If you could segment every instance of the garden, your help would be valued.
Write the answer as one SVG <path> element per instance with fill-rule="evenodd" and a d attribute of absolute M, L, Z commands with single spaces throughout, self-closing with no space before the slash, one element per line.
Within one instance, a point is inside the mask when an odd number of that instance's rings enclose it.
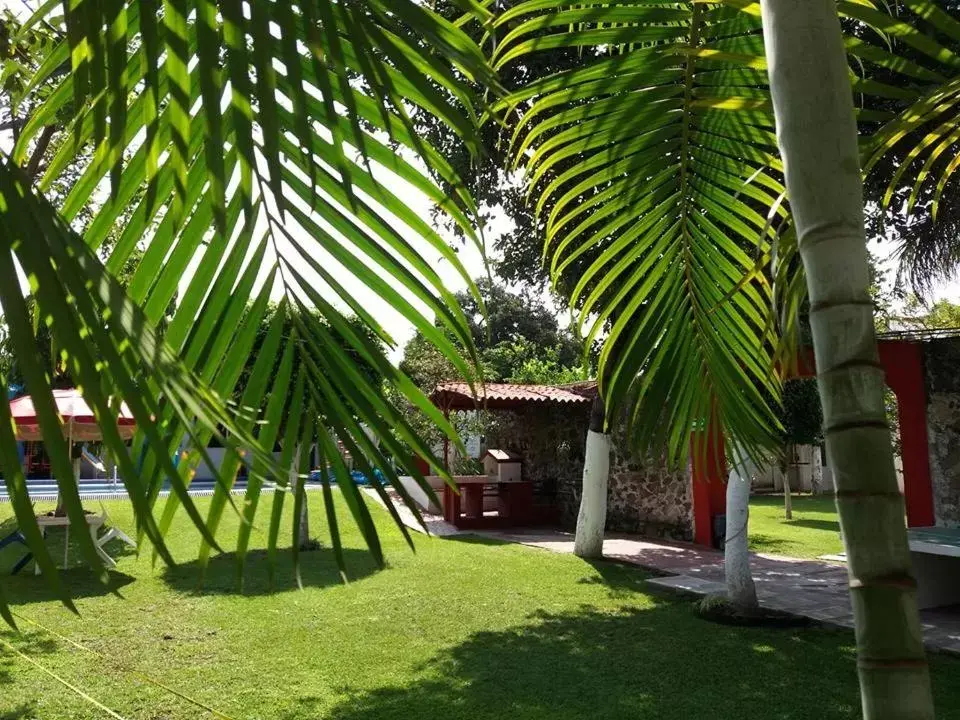
<path fill-rule="evenodd" d="M 281 554 L 272 595 L 264 555 L 265 533 L 255 530 L 242 593 L 237 589 L 235 557 L 231 552 L 212 559 L 202 586 L 195 560 L 199 536 L 187 518 L 179 518 L 169 534 L 172 552 L 183 564 L 171 570 L 152 563 L 149 550 L 138 557 L 122 545 L 110 546 L 120 560 L 109 587 L 102 587 L 84 566 L 65 571 L 80 613 L 75 617 L 48 593 L 42 580 L 25 571 L 4 584 L 23 634 L 4 630 L 0 674 L 0 719 L 104 719 L 105 712 L 52 679 L 51 672 L 128 720 L 176 719 L 218 717 L 282 720 L 404 720 L 415 717 L 461 720 L 620 718 L 679 720 L 695 717 L 812 719 L 859 718 L 853 633 L 812 627 L 797 629 L 732 628 L 698 619 L 690 599 L 650 590 L 639 568 L 604 561 L 586 562 L 575 557 L 469 536 L 445 539 L 416 536 L 416 552 L 410 551 L 381 508 L 370 506 L 383 535 L 387 567 L 378 570 L 355 529 L 343 528 L 349 583 L 342 583 L 329 547 L 300 554 L 303 591 L 297 589 L 289 552 Z M 960 659 L 931 656 L 935 696 L 942 718 L 960 718 Z M 129 532 L 133 525 L 128 503 L 112 501 L 103 503 L 113 521 Z M 221 532 L 228 548 L 236 529 L 235 516 L 229 515 Z M 322 517 L 320 493 L 310 493 L 311 515 Z M 0 553 L 0 563 L 8 567 L 18 551 Z M 2 518 L 9 518 L 9 505 L 0 505 Z M 52 553 L 62 549 L 51 537 Z"/>

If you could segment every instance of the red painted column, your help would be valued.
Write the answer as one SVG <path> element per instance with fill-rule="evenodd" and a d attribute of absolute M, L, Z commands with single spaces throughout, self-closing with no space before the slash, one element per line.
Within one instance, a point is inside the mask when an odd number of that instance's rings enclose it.
<path fill-rule="evenodd" d="M 718 419 L 713 415 L 706 431 L 694 431 L 691 435 L 692 486 L 694 521 L 694 540 L 696 544 L 711 547 L 712 543 L 712 516 L 725 513 L 726 490 L 725 485 L 726 469 L 722 428 Z"/>
<path fill-rule="evenodd" d="M 926 397 L 922 357 L 922 344 L 888 340 L 879 343 L 881 361 L 885 371 L 887 384 L 897 397 L 901 440 L 904 478 L 904 495 L 908 527 L 929 527 L 935 524 L 932 483 L 930 470 L 926 414 Z"/>

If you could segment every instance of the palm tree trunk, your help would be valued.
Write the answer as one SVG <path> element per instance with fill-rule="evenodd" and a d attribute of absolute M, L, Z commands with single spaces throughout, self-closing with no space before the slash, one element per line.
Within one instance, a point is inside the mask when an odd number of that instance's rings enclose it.
<path fill-rule="evenodd" d="M 295 498 L 303 495 L 300 510 L 300 516 L 298 530 L 297 546 L 299 550 L 308 550 L 310 546 L 310 540 L 309 519 L 305 486 L 305 481 L 300 474 L 302 446 L 298 443 L 294 451 L 294 455 L 289 472 L 289 480 Z"/>
<path fill-rule="evenodd" d="M 582 493 L 576 528 L 574 552 L 578 556 L 584 558 L 601 558 L 603 553 L 603 538 L 606 521 L 608 480 L 610 460 L 610 435 L 606 432 L 604 403 L 599 393 L 593 402 L 586 444 L 582 481 Z"/>
<path fill-rule="evenodd" d="M 751 571 L 748 544 L 749 499 L 752 480 L 757 471 L 749 460 L 738 460 L 734 457 L 727 483 L 726 498 L 726 531 L 724 547 L 724 565 L 728 600 L 740 609 L 749 611 L 759 607 L 756 590 Z"/>
<path fill-rule="evenodd" d="M 791 206 L 806 275 L 811 306 L 810 316 L 829 459 L 836 478 L 838 511 L 847 554 L 855 626 L 863 714 L 866 720 L 934 718 L 929 675 L 923 646 L 904 520 L 904 503 L 898 489 L 883 399 L 884 375 L 878 360 L 863 219 L 863 202 L 855 117 L 847 65 L 835 0 L 761 0 L 771 91 Z"/>
<path fill-rule="evenodd" d="M 786 520 L 792 520 L 792 504 L 791 481 L 796 465 L 796 448 L 794 444 L 790 443 L 787 448 L 787 461 L 784 467 L 783 474 L 784 506 Z"/>

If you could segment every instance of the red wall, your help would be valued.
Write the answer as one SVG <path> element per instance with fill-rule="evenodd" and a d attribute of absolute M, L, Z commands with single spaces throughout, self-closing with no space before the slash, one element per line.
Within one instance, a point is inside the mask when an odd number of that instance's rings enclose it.
<path fill-rule="evenodd" d="M 705 432 L 695 432 L 691 434 L 691 445 L 694 523 L 694 541 L 699 545 L 712 546 L 712 516 L 725 513 L 726 487 L 725 489 L 726 471 L 722 429 L 715 417 Z"/>
<path fill-rule="evenodd" d="M 902 449 L 905 503 L 908 527 L 925 527 L 934 525 L 933 494 L 929 463 L 926 412 L 926 397 L 921 343 L 902 340 L 880 340 L 878 344 L 881 363 L 885 371 L 887 384 L 897 397 Z M 706 433 L 692 433 L 691 442 L 695 543 L 707 546 L 712 545 L 711 518 L 725 511 L 725 489 L 726 469 L 723 454 L 722 431 L 715 419 Z M 812 353 L 805 353 L 798 362 L 800 378 L 816 374 Z M 706 449 L 702 444 L 706 440 Z"/>
<path fill-rule="evenodd" d="M 897 397 L 902 450 L 904 478 L 904 493 L 909 527 L 926 527 L 934 525 L 933 489 L 930 471 L 926 413 L 926 397 L 923 366 L 922 344 L 918 342 L 887 340 L 879 342 L 880 358 L 886 374 L 887 384 Z"/>

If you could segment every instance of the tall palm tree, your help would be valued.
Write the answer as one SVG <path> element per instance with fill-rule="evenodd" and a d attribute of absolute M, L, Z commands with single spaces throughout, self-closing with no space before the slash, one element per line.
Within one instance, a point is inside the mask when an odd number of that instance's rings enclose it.
<path fill-rule="evenodd" d="M 902 500 L 896 490 L 882 400 L 882 372 L 846 366 L 842 360 L 877 358 L 867 282 L 856 117 L 870 131 L 885 123 L 877 147 L 895 145 L 906 122 L 917 121 L 917 106 L 941 110 L 945 94 L 954 97 L 953 85 L 924 92 L 923 85 L 943 76 L 897 55 L 892 39 L 952 66 L 955 54 L 902 21 L 867 4 L 840 2 L 849 33 L 842 39 L 833 2 L 764 4 L 763 24 L 758 2 L 739 1 L 726 4 L 577 3 L 521 2 L 497 16 L 495 67 L 555 46 L 580 48 L 583 66 L 533 81 L 501 104 L 522 116 L 511 139 L 518 164 L 524 165 L 539 209 L 550 202 L 544 255 L 556 275 L 585 252 L 597 255 L 570 299 L 576 304 L 590 281 L 602 277 L 600 288 L 587 293 L 582 318 L 593 323 L 592 334 L 608 331 L 600 369 L 609 410 L 629 409 L 639 443 L 657 450 L 665 444 L 674 460 L 686 456 L 687 433 L 714 410 L 744 454 L 756 457 L 773 449 L 771 407 L 762 394 L 779 395 L 773 359 L 783 367 L 794 353 L 798 312 L 807 282 L 814 303 L 832 283 L 854 301 L 844 311 L 823 309 L 814 333 L 832 464 L 840 473 L 838 503 L 850 559 L 865 715 L 869 717 L 929 717 L 933 710 L 909 568 Z M 960 27 L 931 2 L 910 1 L 911 10 L 953 37 Z M 810 239 L 832 223 L 845 229 L 846 244 L 820 247 Z M 786 342 L 776 336 L 770 310 L 774 297 Z M 835 325 L 848 319 L 857 335 L 839 336 Z M 764 44 L 764 38 L 781 38 L 784 56 Z M 768 72 L 768 58 L 776 59 L 787 74 Z M 838 217 L 824 220 L 814 212 L 836 209 Z M 798 111 L 813 115 L 791 127 Z M 855 114 L 851 89 L 863 104 Z M 781 136 L 775 136 L 774 105 Z M 857 457 L 875 460 L 867 469 Z M 817 127 L 834 123 L 818 137 Z"/>
<path fill-rule="evenodd" d="M 852 602 L 857 630 L 858 662 L 864 717 L 869 718 L 932 718 L 934 713 L 904 522 L 904 501 L 897 488 L 890 434 L 884 414 L 884 373 L 880 367 L 874 329 L 856 120 L 838 14 L 832 0 L 819 0 L 801 5 L 783 0 L 763 0 L 762 7 L 771 90 L 800 252 L 806 271 L 811 308 L 810 321 L 817 363 L 827 448 L 836 477 L 838 510 L 846 548 Z"/>
<path fill-rule="evenodd" d="M 518 113 L 511 139 L 517 164 L 524 165 L 547 231 L 544 255 L 559 288 L 572 288 L 568 299 L 591 324 L 590 339 L 607 332 L 601 360 L 601 387 L 609 418 L 627 417 L 639 448 L 681 462 L 688 455 L 690 431 L 712 414 L 735 433 L 741 447 L 756 458 L 767 455 L 776 444 L 779 380 L 772 371 L 776 340 L 771 286 L 762 269 L 787 209 L 777 200 L 784 193 L 771 116 L 764 100 L 765 77 L 758 19 L 735 9 L 694 4 L 584 3 L 571 8 L 561 3 L 519 2 L 498 16 L 494 62 L 498 70 L 556 48 L 578 48 L 583 60 L 579 67 L 533 80 L 500 103 L 504 111 Z M 578 527 L 578 545 L 599 549 L 605 492 L 585 468 L 585 485 Z"/>

